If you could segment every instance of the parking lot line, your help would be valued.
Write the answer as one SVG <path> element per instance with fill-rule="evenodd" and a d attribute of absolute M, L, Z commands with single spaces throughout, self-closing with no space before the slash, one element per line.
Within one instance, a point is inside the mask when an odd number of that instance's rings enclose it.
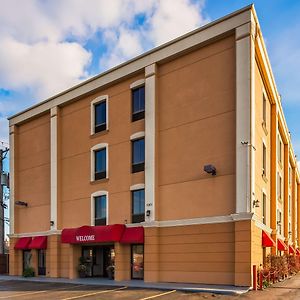
<path fill-rule="evenodd" d="M 71 287 L 62 287 L 62 288 L 51 289 L 47 290 L 37 291 L 35 292 L 29 291 L 26 293 L 22 293 L 13 295 L 9 295 L 1 297 L 0 298 L 1 299 L 13 298 L 23 296 L 36 294 L 48 292 L 52 291 L 56 291 L 68 289 Z M 84 286 L 82 284 L 73 286 L 72 287 L 73 288 L 81 286 Z"/>
<path fill-rule="evenodd" d="M 107 293 L 116 291 L 125 289 L 128 287 L 122 287 L 120 288 L 107 290 L 95 292 L 94 293 L 90 293 L 82 295 L 70 297 L 61 299 L 62 300 L 69 300 L 82 298 L 90 296 L 94 296 L 94 295 Z"/>
<path fill-rule="evenodd" d="M 171 290 L 173 291 L 170 291 L 159 294 L 147 297 L 139 299 L 140 300 L 144 300 L 151 299 L 163 296 L 169 294 L 176 292 L 176 290 Z"/>

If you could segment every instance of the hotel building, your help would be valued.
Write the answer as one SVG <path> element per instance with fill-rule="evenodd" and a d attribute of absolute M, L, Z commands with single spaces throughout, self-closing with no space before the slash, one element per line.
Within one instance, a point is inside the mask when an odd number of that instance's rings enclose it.
<path fill-rule="evenodd" d="M 21 275 L 24 267 L 32 266 L 38 276 L 78 278 L 79 257 L 85 258 L 88 277 L 107 277 L 107 266 L 115 265 L 115 281 L 139 279 L 149 282 L 180 282 L 252 286 L 252 266 L 261 264 L 269 253 L 277 254 L 286 252 L 295 255 L 300 251 L 300 176 L 288 129 L 257 17 L 253 5 L 242 9 L 156 48 L 13 116 L 9 119 L 10 137 L 10 275 Z"/>

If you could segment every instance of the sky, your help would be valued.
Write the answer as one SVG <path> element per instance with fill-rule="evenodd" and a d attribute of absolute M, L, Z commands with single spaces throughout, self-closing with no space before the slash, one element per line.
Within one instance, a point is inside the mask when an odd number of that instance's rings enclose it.
<path fill-rule="evenodd" d="M 285 115 L 291 134 L 295 152 L 300 158 L 300 95 L 298 91 L 300 84 L 300 1 L 293 0 L 256 1 L 232 0 L 68 0 L 0 0 L 0 140 L 5 147 L 8 142 L 8 124 L 7 117 L 16 113 L 87 79 L 159 45 L 207 23 L 243 7 L 253 2 L 256 8 L 278 89 L 281 95 Z"/>

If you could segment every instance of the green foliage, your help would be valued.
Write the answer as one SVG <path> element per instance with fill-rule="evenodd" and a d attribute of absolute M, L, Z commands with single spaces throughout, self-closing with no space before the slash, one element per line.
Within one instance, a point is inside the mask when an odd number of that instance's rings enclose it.
<path fill-rule="evenodd" d="M 23 277 L 33 277 L 35 276 L 35 272 L 33 268 L 32 267 L 28 267 L 24 269 L 23 273 Z"/>

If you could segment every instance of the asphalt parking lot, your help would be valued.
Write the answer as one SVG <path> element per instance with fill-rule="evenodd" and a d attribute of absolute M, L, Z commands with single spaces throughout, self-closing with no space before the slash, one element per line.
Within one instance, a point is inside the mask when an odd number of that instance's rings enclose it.
<path fill-rule="evenodd" d="M 52 283 L 34 282 L 11 280 L 6 280 L 4 281 L 0 281 L 0 299 L 21 299 L 27 300 L 42 299 L 44 300 L 51 299 L 70 300 L 75 299 L 98 299 L 96 300 L 106 299 L 113 300 L 118 299 L 139 300 L 154 299 L 163 300 L 170 299 L 174 300 L 181 299 L 191 300 L 204 299 L 232 299 L 232 296 L 226 296 L 201 293 L 189 293 L 173 290 L 138 289 L 129 288 L 125 286 L 118 287 L 106 286 L 95 286 L 79 284 Z"/>

